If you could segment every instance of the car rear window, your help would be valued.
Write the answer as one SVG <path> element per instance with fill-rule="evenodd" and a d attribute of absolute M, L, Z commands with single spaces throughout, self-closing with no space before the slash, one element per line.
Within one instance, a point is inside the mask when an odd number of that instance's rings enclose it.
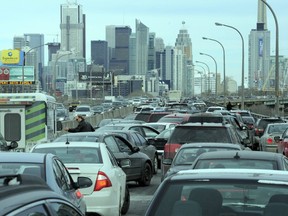
<path fill-rule="evenodd" d="M 190 142 L 217 142 L 232 143 L 228 130 L 224 127 L 200 127 L 202 126 L 196 127 L 189 127 L 183 126 L 185 127 L 176 127 L 173 132 L 169 140 L 169 143 L 178 143 L 182 144 Z"/>
<path fill-rule="evenodd" d="M 204 160 L 199 160 L 195 165 L 194 169 L 207 169 L 222 168 L 237 169 L 235 168 L 244 169 L 259 169 L 278 170 L 277 165 L 275 161 L 264 160 L 244 159 L 236 159 L 238 160 L 232 159 L 202 159 Z"/>
<path fill-rule="evenodd" d="M 50 148 L 36 148 L 32 151 L 34 152 L 41 153 L 52 153 L 60 158 L 64 164 L 67 163 L 81 163 L 103 163 L 102 157 L 99 148 L 81 147 L 52 147 Z"/>
<path fill-rule="evenodd" d="M 183 122 L 183 117 L 179 117 L 173 116 L 175 117 L 166 117 L 168 118 L 162 117 L 162 118 L 158 120 L 158 122 L 162 122 L 175 123 L 179 123 Z"/>
<path fill-rule="evenodd" d="M 70 136 L 65 135 L 61 136 L 55 139 L 53 142 L 62 142 L 71 141 L 69 142 L 74 141 L 72 142 L 77 141 L 82 141 L 97 142 L 99 138 L 98 136 L 85 136 L 87 135 L 79 136 L 81 135 L 74 136 Z"/>
<path fill-rule="evenodd" d="M 273 123 L 280 123 L 285 122 L 281 119 L 261 119 L 258 125 L 259 128 L 266 128 L 268 124 Z"/>

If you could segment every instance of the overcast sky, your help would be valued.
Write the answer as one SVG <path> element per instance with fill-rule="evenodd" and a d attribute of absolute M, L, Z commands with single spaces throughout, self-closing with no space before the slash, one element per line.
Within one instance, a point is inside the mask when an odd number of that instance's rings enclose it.
<path fill-rule="evenodd" d="M 87 60 L 90 61 L 90 40 L 105 40 L 105 26 L 110 25 L 127 25 L 131 27 L 133 32 L 135 32 L 135 19 L 138 19 L 149 28 L 150 32 L 155 32 L 157 37 L 163 38 L 165 45 L 170 45 L 174 46 L 177 35 L 182 27 L 183 28 L 182 22 L 185 21 L 184 27 L 187 29 L 192 41 L 193 60 L 206 62 L 209 66 L 211 71 L 215 71 L 215 65 L 212 59 L 207 56 L 199 55 L 199 52 L 207 53 L 215 58 L 218 65 L 218 73 L 223 72 L 222 51 L 220 45 L 212 41 L 202 40 L 203 36 L 215 39 L 221 42 L 225 48 L 226 56 L 226 76 L 232 77 L 238 81 L 238 85 L 240 85 L 241 73 L 241 39 L 239 34 L 235 30 L 225 27 L 218 27 L 213 23 L 218 22 L 235 27 L 242 33 L 245 43 L 245 77 L 248 73 L 248 36 L 251 30 L 256 28 L 257 18 L 257 10 L 258 0 L 148 0 L 78 0 L 77 2 L 83 6 L 83 13 L 86 14 L 86 34 Z M 68 2 L 64 0 L 11 0 L 9 1 L 1 1 L 1 10 L 0 17 L 1 23 L 0 46 L 0 50 L 13 48 L 13 37 L 19 35 L 26 33 L 41 33 L 45 35 L 45 43 L 54 41 L 60 42 L 60 4 Z M 288 0 L 267 0 L 267 3 L 271 6 L 277 17 L 279 28 L 279 54 L 288 57 Z M 267 7 L 267 23 L 268 28 L 271 32 L 271 54 L 273 55 L 275 51 L 275 23 L 272 14 Z M 58 33 L 58 41 L 56 36 Z"/>

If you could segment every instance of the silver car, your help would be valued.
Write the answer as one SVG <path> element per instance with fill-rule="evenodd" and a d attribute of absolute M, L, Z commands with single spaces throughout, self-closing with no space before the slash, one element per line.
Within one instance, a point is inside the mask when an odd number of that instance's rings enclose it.
<path fill-rule="evenodd" d="M 288 123 L 271 123 L 269 124 L 268 124 L 264 131 L 264 132 L 259 141 L 259 146 L 261 151 L 284 152 L 283 151 L 283 150 L 278 148 L 281 148 L 275 140 L 274 138 L 277 136 L 281 136 L 285 130 L 287 127 L 288 129 Z"/>

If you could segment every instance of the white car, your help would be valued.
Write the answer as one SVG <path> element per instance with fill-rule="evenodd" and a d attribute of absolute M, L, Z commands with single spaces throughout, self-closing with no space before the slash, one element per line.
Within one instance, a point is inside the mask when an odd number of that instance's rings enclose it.
<path fill-rule="evenodd" d="M 89 105 L 79 105 L 74 112 L 74 116 L 73 114 L 74 117 L 78 115 L 80 115 L 84 117 L 89 117 L 93 115 L 94 115 L 94 111 L 92 109 Z"/>
<path fill-rule="evenodd" d="M 211 106 L 207 108 L 206 113 L 212 113 L 216 110 L 226 110 L 226 108 L 219 106 Z"/>
<path fill-rule="evenodd" d="M 174 126 L 178 125 L 177 123 L 163 122 L 148 122 L 150 123 L 145 123 L 142 125 L 147 125 L 152 127 L 159 131 L 160 132 L 164 131 L 166 129 L 176 127 Z"/>
<path fill-rule="evenodd" d="M 129 190 L 126 183 L 126 175 L 116 161 L 116 159 L 104 143 L 94 142 L 72 142 L 64 143 L 59 142 L 57 143 L 47 143 L 35 145 L 30 152 L 48 152 L 57 155 L 62 161 L 67 168 L 73 179 L 76 180 L 79 176 L 90 178 L 93 183 L 92 186 L 80 190 L 84 197 L 87 207 L 87 214 L 108 215 L 115 215 L 119 216 L 128 212 L 130 201 L 130 197 Z M 129 161 L 126 161 L 124 166 L 129 166 Z"/>

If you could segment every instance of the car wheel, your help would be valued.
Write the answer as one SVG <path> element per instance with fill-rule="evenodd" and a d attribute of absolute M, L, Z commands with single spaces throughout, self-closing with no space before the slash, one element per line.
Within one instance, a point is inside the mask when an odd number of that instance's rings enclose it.
<path fill-rule="evenodd" d="M 157 155 L 155 155 L 153 161 L 153 174 L 157 174 L 158 170 L 158 159 Z"/>
<path fill-rule="evenodd" d="M 142 186 L 149 186 L 151 181 L 152 175 L 152 170 L 151 166 L 147 163 L 145 163 L 144 170 L 143 170 L 141 179 L 139 180 L 139 184 Z"/>
<path fill-rule="evenodd" d="M 128 186 L 126 184 L 125 195 L 124 202 L 122 207 L 121 210 L 121 214 L 124 215 L 128 212 L 130 204 L 130 194 Z"/>

